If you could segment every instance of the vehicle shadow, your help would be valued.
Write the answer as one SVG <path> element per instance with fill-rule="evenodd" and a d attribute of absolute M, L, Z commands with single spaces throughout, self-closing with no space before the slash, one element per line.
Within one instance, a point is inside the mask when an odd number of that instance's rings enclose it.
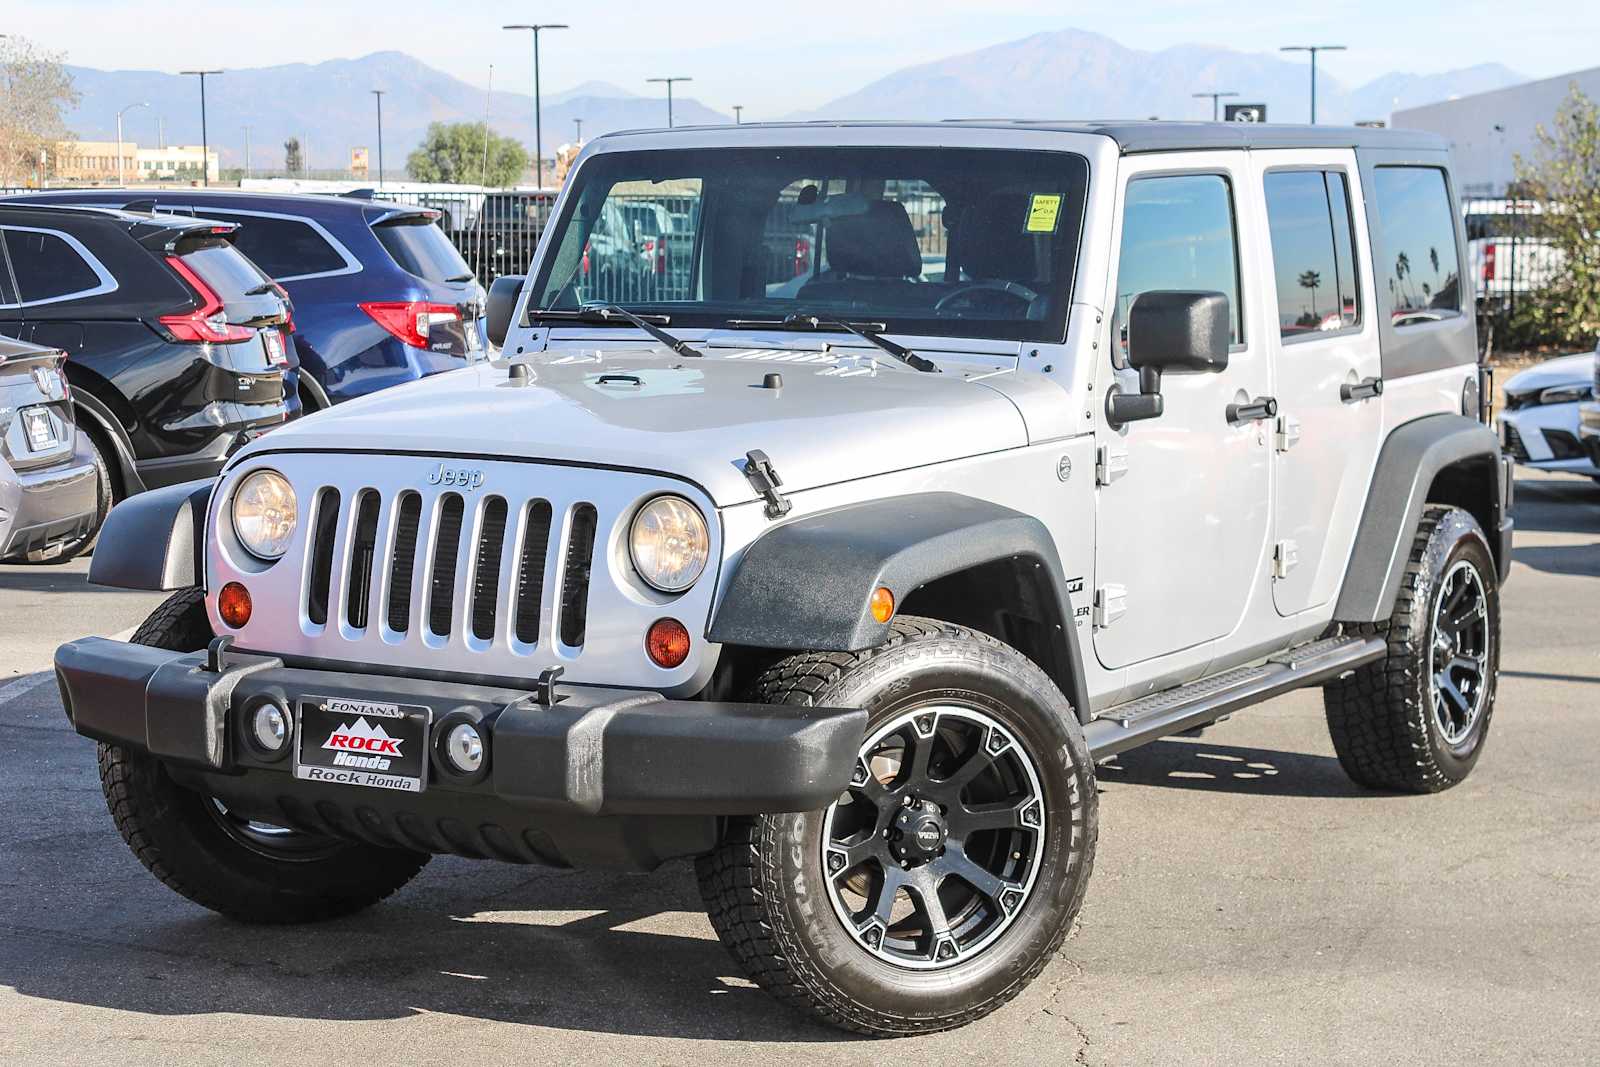
<path fill-rule="evenodd" d="M 1100 782 L 1268 796 L 1337 798 L 1366 797 L 1374 795 L 1351 782 L 1335 757 L 1215 744 L 1202 738 L 1161 740 L 1121 754 L 1097 767 L 1097 777 Z"/>
<path fill-rule="evenodd" d="M 1516 481 L 1513 514 L 1518 532 L 1579 533 L 1600 534 L 1600 486 L 1588 479 L 1575 477 L 1546 477 L 1535 479 L 1520 479 Z"/>
<path fill-rule="evenodd" d="M 681 864 L 645 877 L 506 869 L 524 878 L 475 908 L 462 908 L 466 861 L 434 861 L 453 870 L 441 880 L 430 870 L 391 901 L 348 919 L 297 927 L 252 927 L 214 916 L 175 898 L 153 900 L 161 918 L 106 930 L 101 909 L 127 923 L 126 904 L 91 903 L 64 891 L 34 905 L 52 915 L 51 930 L 23 929 L 8 923 L 0 953 L 0 983 L 31 997 L 156 1016 L 227 1013 L 319 1021 L 381 1021 L 437 1012 L 473 1020 L 608 1034 L 728 1041 L 818 1042 L 850 1039 L 791 1010 L 747 982 L 720 942 L 702 934 L 701 905 L 690 870 Z M 90 938 L 67 930 L 77 919 L 101 933 Z M 504 881 L 486 864 L 470 865 L 493 881 Z"/>

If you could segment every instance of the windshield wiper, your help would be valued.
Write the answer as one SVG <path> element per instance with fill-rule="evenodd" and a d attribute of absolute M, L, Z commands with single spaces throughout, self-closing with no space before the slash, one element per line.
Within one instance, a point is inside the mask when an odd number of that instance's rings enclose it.
<path fill-rule="evenodd" d="M 643 331 L 681 356 L 701 358 L 702 353 L 692 348 L 685 342 L 661 329 L 656 324 L 665 325 L 671 322 L 667 315 L 655 315 L 641 316 L 614 304 L 586 304 L 575 310 L 549 310 L 530 308 L 527 315 L 531 319 L 561 320 L 607 324 L 616 319 L 620 319 Z"/>
<path fill-rule="evenodd" d="M 725 325 L 731 329 L 775 329 L 793 331 L 816 331 L 847 332 L 863 339 L 916 370 L 924 372 L 939 372 L 937 365 L 908 348 L 879 336 L 887 327 L 885 323 L 867 322 L 854 323 L 841 320 L 826 319 L 810 314 L 797 313 L 788 315 L 781 319 L 730 319 Z"/>

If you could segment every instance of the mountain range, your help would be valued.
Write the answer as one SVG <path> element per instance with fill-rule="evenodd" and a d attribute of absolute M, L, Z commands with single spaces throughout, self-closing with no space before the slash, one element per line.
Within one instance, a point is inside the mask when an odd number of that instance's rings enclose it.
<path fill-rule="evenodd" d="M 1193 97 L 1195 92 L 1234 91 L 1241 102 L 1266 103 L 1273 121 L 1305 121 L 1309 77 L 1303 58 L 1191 44 L 1151 52 L 1130 48 L 1101 35 L 1070 29 L 1046 33 L 894 71 L 850 94 L 791 118 L 931 119 L 964 117 L 1061 118 L 1210 118 L 1211 102 Z M 250 126 L 251 166 L 258 170 L 281 170 L 286 138 L 300 137 L 312 168 L 345 168 L 351 146 L 368 146 L 377 163 L 377 115 L 372 89 L 382 89 L 385 171 L 396 175 L 431 121 L 488 121 L 498 132 L 532 143 L 532 101 L 527 93 L 479 89 L 404 53 L 391 51 L 319 63 L 233 69 L 206 80 L 208 137 L 227 168 L 244 164 L 245 126 Z M 132 102 L 149 103 L 125 113 L 123 137 L 144 145 L 200 142 L 199 93 L 195 78 L 160 72 L 69 67 L 81 97 L 67 124 L 83 140 L 114 139 L 116 110 Z M 1319 71 L 1318 118 L 1324 123 L 1386 118 L 1394 110 L 1515 84 L 1525 78 L 1497 63 L 1432 74 L 1391 73 L 1352 88 Z M 573 138 L 580 118 L 584 139 L 613 130 L 665 125 L 666 102 L 600 80 L 543 95 L 543 143 L 546 154 Z M 687 96 L 674 100 L 674 120 L 680 125 L 728 123 L 733 120 Z"/>

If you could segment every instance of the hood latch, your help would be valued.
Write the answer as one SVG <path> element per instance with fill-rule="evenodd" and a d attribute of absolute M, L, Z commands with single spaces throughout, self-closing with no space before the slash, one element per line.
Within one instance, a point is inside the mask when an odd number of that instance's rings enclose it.
<path fill-rule="evenodd" d="M 774 520 L 786 515 L 792 508 L 792 502 L 777 490 L 783 483 L 766 454 L 760 450 L 747 451 L 743 472 L 752 486 L 765 500 L 765 515 Z"/>

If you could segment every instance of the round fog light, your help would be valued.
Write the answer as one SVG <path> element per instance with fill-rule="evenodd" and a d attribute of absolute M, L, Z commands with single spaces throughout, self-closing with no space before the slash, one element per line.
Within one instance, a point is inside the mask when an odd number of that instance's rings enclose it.
<path fill-rule="evenodd" d="M 469 723 L 460 723 L 451 729 L 446 738 L 444 747 L 446 758 L 457 771 L 463 774 L 472 774 L 477 772 L 483 764 L 484 752 L 483 740 L 476 727 Z"/>
<path fill-rule="evenodd" d="M 290 726 L 287 712 L 274 703 L 268 702 L 257 707 L 252 714 L 250 724 L 252 738 L 264 753 L 271 755 L 281 754 L 287 746 Z"/>

